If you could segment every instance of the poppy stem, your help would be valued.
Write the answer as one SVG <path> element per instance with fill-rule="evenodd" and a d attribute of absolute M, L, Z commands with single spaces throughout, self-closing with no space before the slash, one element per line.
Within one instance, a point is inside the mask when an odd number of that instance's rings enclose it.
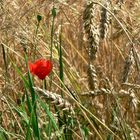
<path fill-rule="evenodd" d="M 43 89 L 47 90 L 45 89 L 47 89 L 46 80 L 45 78 L 43 81 Z"/>

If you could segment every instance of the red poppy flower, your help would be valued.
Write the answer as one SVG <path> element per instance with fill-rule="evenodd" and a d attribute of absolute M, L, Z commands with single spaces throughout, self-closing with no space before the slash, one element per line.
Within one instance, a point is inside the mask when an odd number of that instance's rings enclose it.
<path fill-rule="evenodd" d="M 52 69 L 52 62 L 50 60 L 40 59 L 38 60 L 33 63 L 29 63 L 30 72 L 34 75 L 38 76 L 41 80 L 45 79 L 46 76 L 49 75 Z"/>

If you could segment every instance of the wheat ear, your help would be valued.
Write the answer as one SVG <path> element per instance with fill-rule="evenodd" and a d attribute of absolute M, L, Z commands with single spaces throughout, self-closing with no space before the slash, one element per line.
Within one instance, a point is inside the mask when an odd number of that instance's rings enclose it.
<path fill-rule="evenodd" d="M 97 90 L 98 88 L 98 82 L 95 68 L 93 64 L 93 60 L 97 59 L 96 58 L 97 51 L 99 46 L 99 30 L 97 24 L 96 18 L 94 18 L 98 15 L 96 15 L 97 5 L 95 4 L 91 1 L 89 2 L 87 2 L 83 15 L 84 27 L 86 33 L 88 38 L 88 47 L 89 55 L 88 53 L 89 57 L 89 63 L 87 72 L 88 78 L 88 82 L 90 90 Z"/>
<path fill-rule="evenodd" d="M 134 61 L 132 49 L 130 49 L 128 56 L 126 58 L 123 72 L 122 82 L 124 83 L 128 81 L 128 77 L 130 72 L 131 67 Z"/>
<path fill-rule="evenodd" d="M 43 97 L 45 99 L 49 100 L 51 103 L 56 105 L 57 107 L 62 109 L 63 110 L 69 111 L 74 114 L 73 108 L 71 104 L 66 100 L 64 99 L 59 95 L 55 93 L 51 92 L 47 90 L 44 90 L 38 87 L 34 87 L 35 92 L 38 93 L 39 93 L 39 95 Z"/>
<path fill-rule="evenodd" d="M 140 90 L 140 85 L 136 84 L 128 83 L 124 82 L 126 83 L 122 83 L 122 85 L 128 88 L 128 87 L 134 89 Z"/>
<path fill-rule="evenodd" d="M 134 59 L 134 63 L 135 62 L 138 73 L 139 78 L 140 76 L 140 56 L 139 52 L 136 48 L 134 44 L 132 46 L 132 51 Z"/>
<path fill-rule="evenodd" d="M 117 92 L 114 90 L 107 89 L 103 88 L 99 89 L 101 90 L 93 91 L 91 91 L 85 92 L 80 95 L 84 96 L 93 97 L 101 96 L 102 94 L 102 96 L 111 95 L 116 96 L 120 98 L 128 98 L 132 107 L 134 107 L 135 110 L 137 110 L 138 103 L 139 101 L 135 94 L 134 90 L 132 89 L 128 89 L 127 91 L 125 90 L 121 90 L 118 92 Z"/>
<path fill-rule="evenodd" d="M 100 38 L 102 39 L 106 38 L 107 35 L 110 22 L 110 13 L 106 10 L 109 9 L 110 9 L 110 2 L 107 0 L 105 0 L 103 5 L 105 6 L 101 8 L 101 12 L 100 27 Z"/>
<path fill-rule="evenodd" d="M 96 24 L 96 19 L 95 21 L 96 13 L 95 15 L 96 11 L 97 8 L 96 7 L 97 5 L 92 2 L 88 2 L 86 6 L 83 14 L 84 28 L 88 38 L 88 47 L 90 60 L 94 60 L 96 58 L 96 54 L 98 49 L 99 43 L 99 32 L 98 28 Z"/>
<path fill-rule="evenodd" d="M 93 90 L 94 91 L 98 89 L 98 82 L 96 72 L 94 65 L 90 64 L 89 63 L 89 67 L 87 72 L 88 76 L 88 83 L 90 90 Z"/>

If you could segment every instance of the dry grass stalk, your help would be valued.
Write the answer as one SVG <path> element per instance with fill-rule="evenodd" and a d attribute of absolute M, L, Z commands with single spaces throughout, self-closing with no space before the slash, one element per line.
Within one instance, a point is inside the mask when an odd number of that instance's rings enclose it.
<path fill-rule="evenodd" d="M 96 10 L 97 10 L 96 6 L 98 6 L 92 2 L 91 2 L 87 3 L 87 4 L 83 14 L 84 27 L 86 34 L 87 32 L 88 40 L 89 45 L 88 43 L 89 56 L 90 60 L 94 60 L 96 58 L 96 54 L 98 49 L 99 43 L 99 32 L 98 28 L 96 24 L 96 18 L 95 20 L 96 14 Z"/>
<path fill-rule="evenodd" d="M 132 49 L 130 49 L 129 54 L 126 59 L 125 62 L 123 73 L 122 78 L 122 82 L 124 83 L 128 81 L 128 77 L 130 72 L 131 67 L 134 61 Z"/>
<path fill-rule="evenodd" d="M 51 103 L 56 105 L 57 107 L 63 109 L 61 110 L 70 111 L 72 113 L 74 113 L 72 106 L 68 101 L 64 99 L 59 95 L 55 93 L 51 92 L 47 90 L 44 90 L 38 87 L 34 87 L 34 89 L 37 93 L 41 94 L 39 95 L 45 98 L 45 99 L 50 100 Z"/>
<path fill-rule="evenodd" d="M 101 8 L 101 12 L 100 27 L 100 38 L 102 39 L 106 38 L 108 31 L 110 20 L 110 13 L 106 10 L 109 9 L 110 9 L 110 2 L 107 0 L 105 0 L 104 3 L 104 7 Z M 107 8 L 104 8 L 105 7 Z"/>

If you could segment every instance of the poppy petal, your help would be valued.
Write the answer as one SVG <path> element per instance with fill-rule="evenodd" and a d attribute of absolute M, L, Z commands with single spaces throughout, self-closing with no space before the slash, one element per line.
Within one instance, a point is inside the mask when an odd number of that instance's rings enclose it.
<path fill-rule="evenodd" d="M 49 75 L 52 69 L 52 62 L 50 60 L 40 59 L 36 61 L 34 62 L 36 63 L 29 63 L 30 72 L 33 74 L 38 76 L 41 80 L 45 79 L 45 77 Z"/>

